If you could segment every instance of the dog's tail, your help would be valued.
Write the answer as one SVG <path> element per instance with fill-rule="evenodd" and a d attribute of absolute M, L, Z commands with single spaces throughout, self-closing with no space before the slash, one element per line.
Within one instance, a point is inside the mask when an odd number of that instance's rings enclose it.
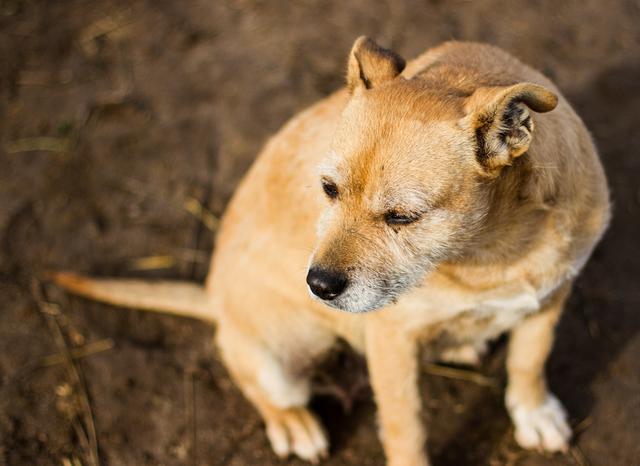
<path fill-rule="evenodd" d="M 113 305 L 195 318 L 204 321 L 215 322 L 215 314 L 210 297 L 206 292 L 204 287 L 192 282 L 182 281 L 150 281 L 134 279 L 96 279 L 67 272 L 55 272 L 48 275 L 51 280 L 65 289 L 75 294 Z"/>

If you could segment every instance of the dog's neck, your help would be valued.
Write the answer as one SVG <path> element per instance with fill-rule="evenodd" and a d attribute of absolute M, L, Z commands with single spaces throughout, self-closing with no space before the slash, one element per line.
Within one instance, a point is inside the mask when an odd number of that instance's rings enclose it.
<path fill-rule="evenodd" d="M 487 194 L 490 207 L 482 224 L 477 231 L 470 243 L 456 263 L 475 265 L 490 265 L 514 263 L 521 259 L 534 247 L 541 233 L 545 231 L 544 223 L 548 221 L 554 202 L 554 196 L 544 190 L 542 180 L 547 178 L 546 174 L 540 173 L 537 168 L 534 174 L 534 166 L 528 154 L 517 159 L 512 166 L 506 167 L 500 175 L 487 186 Z"/>

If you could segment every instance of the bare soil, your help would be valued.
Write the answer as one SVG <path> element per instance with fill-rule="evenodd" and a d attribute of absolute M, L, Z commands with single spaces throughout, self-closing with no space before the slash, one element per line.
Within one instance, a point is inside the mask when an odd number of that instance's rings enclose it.
<path fill-rule="evenodd" d="M 640 249 L 640 134 L 636 121 L 640 108 L 640 5 L 637 0 L 601 1 L 508 0 L 460 1 L 212 1 L 208 0 L 86 1 L 2 0 L 0 12 L 0 465 L 90 465 L 95 450 L 102 465 L 302 465 L 301 460 L 278 461 L 268 446 L 259 417 L 232 384 L 212 345 L 213 329 L 200 322 L 113 308 L 69 296 L 44 286 L 45 298 L 59 307 L 39 306 L 37 279 L 50 269 L 68 269 L 103 275 L 204 279 L 214 240 L 202 217 L 189 212 L 198 202 L 219 216 L 238 182 L 266 139 L 293 114 L 342 85 L 346 55 L 355 36 L 365 33 L 411 57 L 427 47 L 451 38 L 486 41 L 501 46 L 549 75 L 568 96 L 593 132 L 610 180 L 615 210 L 612 227 L 578 282 L 558 332 L 558 341 L 549 363 L 550 385 L 565 403 L 577 433 L 574 448 L 566 455 L 546 456 L 517 449 L 502 402 L 504 344 L 499 342 L 480 372 L 498 384 L 497 388 L 435 375 L 425 367 L 423 388 L 435 466 L 490 465 L 640 466 Z M 384 461 L 376 433 L 374 407 L 361 361 L 346 351 L 336 354 L 320 374 L 315 409 L 328 425 L 333 447 L 327 465 L 383 466 Z M 65 348 L 78 358 L 71 366 L 60 356 Z"/>

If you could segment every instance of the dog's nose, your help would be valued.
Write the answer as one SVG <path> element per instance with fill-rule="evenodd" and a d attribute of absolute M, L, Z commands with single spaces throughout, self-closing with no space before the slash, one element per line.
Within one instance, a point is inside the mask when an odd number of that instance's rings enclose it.
<path fill-rule="evenodd" d="M 324 300 L 332 300 L 342 293 L 348 284 L 348 280 L 345 274 L 316 267 L 309 268 L 309 271 L 306 280 L 309 287 L 314 294 Z"/>

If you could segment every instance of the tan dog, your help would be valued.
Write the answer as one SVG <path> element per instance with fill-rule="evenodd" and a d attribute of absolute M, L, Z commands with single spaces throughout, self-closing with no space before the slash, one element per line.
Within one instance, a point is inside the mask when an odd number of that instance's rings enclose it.
<path fill-rule="evenodd" d="M 341 337 L 366 356 L 378 408 L 385 453 L 391 466 L 427 466 L 426 432 L 420 420 L 421 398 L 417 384 L 419 347 L 424 347 L 431 357 L 474 362 L 488 341 L 509 331 L 507 406 L 514 423 L 517 442 L 525 448 L 565 450 L 571 434 L 562 405 L 547 389 L 543 368 L 553 342 L 554 328 L 575 277 L 585 263 L 609 222 L 609 201 L 605 177 L 587 129 L 551 81 L 494 46 L 450 42 L 428 51 L 406 66 L 399 56 L 361 37 L 354 44 L 348 63 L 348 86 L 293 118 L 268 144 L 239 187 L 224 216 L 205 289 L 186 284 L 97 281 L 61 273 L 57 281 L 81 294 L 119 304 L 171 311 L 217 321 L 218 347 L 234 380 L 262 414 L 273 449 L 282 458 L 292 453 L 314 462 L 327 454 L 327 439 L 315 416 L 306 407 L 310 395 L 309 368 Z"/>

